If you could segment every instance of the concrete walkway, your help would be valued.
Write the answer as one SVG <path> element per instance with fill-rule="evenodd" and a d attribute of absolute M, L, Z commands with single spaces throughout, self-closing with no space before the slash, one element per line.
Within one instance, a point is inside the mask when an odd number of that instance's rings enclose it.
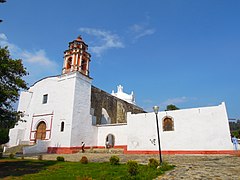
<path fill-rule="evenodd" d="M 159 177 L 158 179 L 166 180 L 191 179 L 199 179 L 203 180 L 207 179 L 222 180 L 240 180 L 240 157 L 231 155 L 164 155 L 163 160 L 171 164 L 176 165 L 175 170 L 169 171 L 164 175 Z M 149 158 L 154 158 L 158 159 L 160 157 L 156 155 L 131 155 L 107 153 L 78 153 L 74 154 L 66 154 L 62 155 L 56 154 L 49 154 L 43 155 L 43 159 L 56 160 L 56 156 L 64 156 L 65 160 L 70 161 L 79 161 L 82 156 L 86 156 L 90 162 L 109 162 L 109 158 L 113 155 L 117 155 L 120 159 L 120 162 L 124 163 L 130 160 L 135 160 L 140 163 L 147 164 Z"/>

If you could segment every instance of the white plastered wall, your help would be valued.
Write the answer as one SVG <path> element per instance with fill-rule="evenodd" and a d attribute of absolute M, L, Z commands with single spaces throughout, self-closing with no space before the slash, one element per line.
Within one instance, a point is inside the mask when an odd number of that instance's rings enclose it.
<path fill-rule="evenodd" d="M 73 128 L 73 119 L 74 101 L 75 91 L 76 77 L 78 72 L 75 73 L 71 73 L 60 76 L 54 77 L 49 77 L 41 80 L 37 82 L 26 92 L 22 93 L 20 97 L 19 108 L 20 110 L 25 111 L 23 119 L 26 119 L 27 122 L 23 123 L 19 123 L 19 125 L 12 129 L 10 133 L 11 142 L 17 142 L 21 137 L 17 135 L 18 131 L 17 129 L 24 129 L 25 131 L 23 141 L 31 141 L 30 137 L 34 137 L 34 131 L 40 121 L 44 121 L 47 126 L 47 135 L 50 139 L 49 145 L 52 147 L 70 147 L 71 141 L 71 136 Z M 48 99 L 46 104 L 42 103 L 43 99 L 43 95 L 48 94 Z M 61 133 L 60 129 L 61 122 L 64 122 L 64 131 Z M 13 143 L 10 145 L 18 145 Z"/>
<path fill-rule="evenodd" d="M 27 124 L 28 124 L 27 122 L 30 122 L 29 111 L 29 107 L 31 100 L 32 97 L 32 93 L 30 92 L 24 91 L 20 93 L 20 96 L 18 106 L 18 111 L 21 111 L 23 115 L 22 120 L 27 121 L 25 122 L 21 121 L 20 120 L 14 128 L 10 129 L 9 134 L 10 139 L 8 143 L 8 146 L 14 146 L 18 145 L 21 141 L 25 141 L 26 140 L 25 136 L 27 128 L 28 128 Z"/>
<path fill-rule="evenodd" d="M 158 114 L 160 137 L 160 142 L 162 150 L 221 150 L 232 150 L 232 143 L 231 143 L 229 127 L 225 104 L 223 103 L 218 106 L 199 108 L 180 110 L 159 112 Z M 144 151 L 149 150 L 158 150 L 157 135 L 156 118 L 155 113 L 147 113 L 143 114 L 128 114 L 128 150 L 133 150 L 135 151 L 140 150 Z M 162 121 L 165 116 L 169 116 L 173 118 L 174 124 L 174 131 L 163 131 L 162 126 Z"/>
<path fill-rule="evenodd" d="M 52 77 L 44 79 L 38 82 L 32 87 L 28 90 L 33 92 L 33 96 L 31 101 L 30 110 L 32 118 L 31 129 L 36 128 L 39 121 L 36 119 L 41 118 L 45 120 L 47 125 L 47 129 L 50 129 L 49 135 L 50 139 L 50 146 L 60 147 L 65 146 L 69 147 L 70 143 L 69 141 L 71 133 L 71 128 L 70 128 L 72 121 L 73 102 L 74 80 L 74 74 L 70 74 L 64 76 Z M 65 128 L 63 132 L 60 132 L 60 125 L 61 121 L 65 121 Z M 48 100 L 46 104 L 42 104 L 43 96 L 43 95 L 48 94 Z M 36 118 L 33 116 L 38 116 Z"/>
<path fill-rule="evenodd" d="M 71 137 L 70 142 L 70 146 L 72 147 L 81 146 L 82 141 L 83 142 L 88 146 L 93 146 L 97 144 L 97 128 L 94 126 L 92 126 L 92 116 L 90 115 L 91 101 L 91 79 L 77 72 L 75 82 L 74 97 L 74 101 L 73 116 Z"/>
<path fill-rule="evenodd" d="M 101 146 L 99 147 L 105 146 L 106 141 L 106 137 L 110 134 L 112 134 L 114 136 L 115 140 L 115 146 L 126 146 L 127 144 L 127 137 L 128 125 L 126 124 L 108 124 L 110 125 L 106 125 L 98 126 L 98 142 L 97 146 Z"/>
<path fill-rule="evenodd" d="M 70 141 L 72 130 L 72 122 L 74 105 L 73 101 L 74 97 L 74 91 L 76 74 L 74 73 L 67 73 L 69 74 L 62 75 L 58 77 L 57 82 L 57 87 L 55 87 L 54 95 L 54 99 L 52 100 L 54 113 L 53 121 L 52 126 L 52 133 L 51 140 L 49 145 L 52 147 L 69 147 L 70 145 Z M 64 129 L 65 130 L 61 131 L 61 125 L 62 121 L 64 124 Z"/>

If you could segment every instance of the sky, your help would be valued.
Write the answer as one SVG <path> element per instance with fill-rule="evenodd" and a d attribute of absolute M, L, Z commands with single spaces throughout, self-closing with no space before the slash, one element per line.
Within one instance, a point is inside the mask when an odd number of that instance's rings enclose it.
<path fill-rule="evenodd" d="M 25 78 L 30 87 L 36 81 L 47 76 L 60 75 L 63 63 L 63 52 L 68 49 L 68 44 L 80 35 L 89 47 L 89 53 L 91 54 L 90 75 L 93 79 L 93 85 L 107 92 L 116 91 L 119 84 L 123 85 L 125 92 L 130 93 L 134 91 L 137 105 L 150 112 L 155 104 L 160 106 L 160 110 L 165 110 L 168 104 L 173 104 L 181 109 L 220 105 L 221 101 L 226 103 L 229 118 L 240 118 L 240 4 L 240 0 L 151 0 L 147 1 L 139 0 L 123 0 L 119 1 L 109 0 L 68 0 L 43 0 L 39 1 L 25 0 L 21 1 L 15 0 L 7 0 L 7 3 L 0 3 L 0 17 L 3 21 L 0 25 L 0 46 L 8 46 L 13 59 L 22 59 L 30 75 Z"/>

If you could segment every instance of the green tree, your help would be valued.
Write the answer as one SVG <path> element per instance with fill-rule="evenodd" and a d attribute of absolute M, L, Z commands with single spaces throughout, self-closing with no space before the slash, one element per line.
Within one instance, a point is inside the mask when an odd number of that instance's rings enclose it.
<path fill-rule="evenodd" d="M 172 104 L 169 105 L 168 104 L 165 111 L 176 110 L 180 109 L 176 106 Z"/>
<path fill-rule="evenodd" d="M 8 130 L 9 129 L 5 129 L 1 128 L 0 131 L 0 145 L 3 144 L 4 144 L 9 141 Z M 0 152 L 1 154 L 1 149 Z"/>
<path fill-rule="evenodd" d="M 13 107 L 13 103 L 14 103 L 18 100 L 19 92 L 22 89 L 27 89 L 27 85 L 26 82 L 21 78 L 28 74 L 25 67 L 23 66 L 22 61 L 23 60 L 17 59 L 15 60 L 10 58 L 10 54 L 7 47 L 1 48 L 0 46 L 0 140 L 1 138 L 0 144 L 8 143 L 9 139 L 8 134 L 9 129 L 13 127 L 18 120 L 19 122 L 21 112 L 17 112 Z"/>

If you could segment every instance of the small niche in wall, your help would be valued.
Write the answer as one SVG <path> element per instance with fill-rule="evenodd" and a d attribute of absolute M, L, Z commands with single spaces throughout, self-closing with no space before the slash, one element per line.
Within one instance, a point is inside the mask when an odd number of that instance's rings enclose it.
<path fill-rule="evenodd" d="M 172 118 L 170 117 L 166 117 L 164 118 L 163 119 L 163 131 L 174 131 L 174 122 Z"/>

